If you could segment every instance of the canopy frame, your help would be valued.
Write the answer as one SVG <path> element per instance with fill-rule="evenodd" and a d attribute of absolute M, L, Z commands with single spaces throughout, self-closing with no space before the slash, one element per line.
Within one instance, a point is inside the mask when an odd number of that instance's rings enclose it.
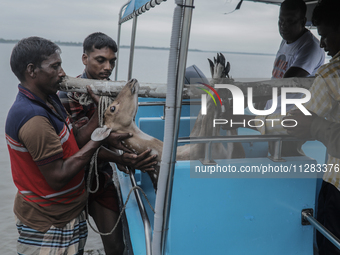
<path fill-rule="evenodd" d="M 121 28 L 122 23 L 123 23 L 133 18 L 133 22 L 131 36 L 130 49 L 129 62 L 128 75 L 127 80 L 130 80 L 132 77 L 132 73 L 134 56 L 135 44 L 137 25 L 137 17 L 147 11 L 162 3 L 166 1 L 167 0 L 152 0 L 148 2 L 139 8 L 134 10 L 132 13 L 125 15 L 124 11 L 126 12 L 129 5 L 134 3 L 134 0 L 130 0 L 130 1 L 123 5 L 121 8 L 119 13 L 118 24 L 117 44 L 118 50 L 120 46 Z M 116 67 L 115 74 L 115 79 L 113 80 L 117 81 L 118 77 L 118 71 L 119 53 L 117 53 Z"/>

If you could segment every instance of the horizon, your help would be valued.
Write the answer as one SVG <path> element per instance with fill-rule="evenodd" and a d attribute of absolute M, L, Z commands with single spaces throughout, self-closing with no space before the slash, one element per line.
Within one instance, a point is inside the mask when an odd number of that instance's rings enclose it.
<path fill-rule="evenodd" d="M 240 0 L 214 0 L 212 1 L 200 1 L 195 4 L 191 25 L 189 48 L 206 50 L 223 49 L 228 51 L 272 53 L 276 52 L 281 39 L 277 28 L 278 6 L 245 1 L 242 5 L 241 9 L 231 13 Z M 61 41 L 82 42 L 86 36 L 94 32 L 103 32 L 114 39 L 118 38 L 118 18 L 120 9 L 127 1 L 118 0 L 114 3 L 108 0 L 104 0 L 99 3 L 71 1 L 51 2 L 39 3 L 34 0 L 31 2 L 22 2 L 19 9 L 14 2 L 9 2 L 3 6 L 3 14 L 0 18 L 6 26 L 0 26 L 1 37 L 10 38 L 23 38 L 35 35 L 55 41 Z M 166 1 L 138 17 L 138 25 L 136 35 L 136 45 L 152 45 L 156 47 L 166 47 L 170 46 L 170 41 L 175 3 L 171 1 Z M 121 24 L 120 45 L 129 45 L 131 40 L 132 21 Z M 54 10 L 53 13 L 47 10 Z M 36 4 L 36 8 L 31 8 Z"/>
<path fill-rule="evenodd" d="M 221 51 L 217 50 L 217 51 L 212 50 L 196 49 L 189 48 L 188 51 L 210 52 L 217 52 L 235 54 L 241 54 L 260 55 L 266 55 L 270 56 L 277 55 L 274 53 L 270 53 L 254 52 L 250 52 L 230 51 Z M 62 41 L 58 40 L 57 41 L 53 41 L 55 44 L 63 46 L 67 46 L 82 47 L 82 42 Z M 171 48 L 169 47 L 149 46 L 139 45 L 135 45 L 135 49 L 141 48 L 159 50 L 168 50 Z M 21 40 L 19 39 L 8 39 L 0 38 L 0 43 L 16 43 Z M 130 45 L 120 45 L 121 48 L 130 48 Z"/>

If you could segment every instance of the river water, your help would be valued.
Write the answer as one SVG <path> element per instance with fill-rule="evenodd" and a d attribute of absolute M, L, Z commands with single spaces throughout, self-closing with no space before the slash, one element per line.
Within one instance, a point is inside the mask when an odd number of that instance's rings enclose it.
<path fill-rule="evenodd" d="M 0 75 L 3 81 L 1 85 L 2 93 L 0 93 L 0 158 L 1 170 L 0 189 L 2 193 L 0 200 L 1 205 L 0 212 L 0 249 L 2 254 L 16 254 L 16 240 L 18 235 L 16 230 L 13 210 L 13 202 L 16 191 L 16 188 L 12 181 L 9 158 L 5 138 L 5 133 L 4 129 L 7 113 L 13 102 L 17 93 L 17 87 L 18 81 L 11 71 L 9 64 L 10 53 L 15 44 L 0 44 Z M 133 77 L 143 82 L 166 83 L 168 59 L 168 50 L 160 50 L 136 49 L 135 54 L 135 61 L 133 69 Z M 231 69 L 230 73 L 233 78 L 238 79 L 246 78 L 265 79 L 270 78 L 274 55 L 241 54 L 225 53 L 225 57 L 231 64 Z M 80 74 L 83 70 L 83 65 L 81 61 L 82 48 L 74 46 L 61 46 L 62 52 L 63 67 L 67 75 L 76 76 Z M 213 58 L 214 53 L 208 52 L 199 52 L 195 51 L 188 54 L 187 66 L 195 64 L 209 78 L 210 74 L 207 58 Z M 127 60 L 129 51 L 128 49 L 120 50 L 119 74 L 118 80 L 126 80 L 128 64 Z M 102 249 L 101 241 L 99 236 L 90 230 L 88 240 L 86 246 L 86 250 L 95 250 Z"/>

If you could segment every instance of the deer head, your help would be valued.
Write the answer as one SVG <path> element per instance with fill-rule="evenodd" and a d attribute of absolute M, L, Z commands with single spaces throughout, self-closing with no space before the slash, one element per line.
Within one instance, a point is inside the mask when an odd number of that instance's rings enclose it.
<path fill-rule="evenodd" d="M 136 79 L 131 79 L 124 87 L 113 102 L 106 110 L 104 114 L 104 121 L 106 126 L 114 131 L 121 131 L 126 130 L 129 126 L 134 125 L 134 121 L 138 108 L 138 98 L 139 84 Z"/>

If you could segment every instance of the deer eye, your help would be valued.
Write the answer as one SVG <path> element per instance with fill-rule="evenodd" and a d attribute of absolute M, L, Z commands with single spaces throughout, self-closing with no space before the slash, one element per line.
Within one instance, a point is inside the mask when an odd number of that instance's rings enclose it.
<path fill-rule="evenodd" d="M 114 112 L 115 110 L 115 106 L 111 106 L 110 108 L 110 112 Z"/>

